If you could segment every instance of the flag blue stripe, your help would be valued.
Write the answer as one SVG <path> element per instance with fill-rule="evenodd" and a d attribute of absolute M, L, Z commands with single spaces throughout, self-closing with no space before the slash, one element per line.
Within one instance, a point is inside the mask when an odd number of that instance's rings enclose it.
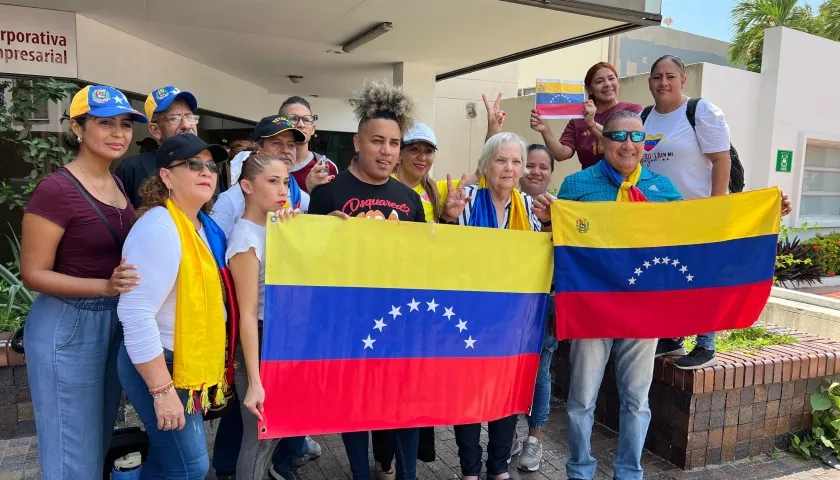
<path fill-rule="evenodd" d="M 598 248 L 559 246 L 555 247 L 555 292 L 649 292 L 737 286 L 770 280 L 774 276 L 777 238 L 774 234 L 705 244 L 641 248 Z M 664 258 L 668 259 L 668 267 L 662 264 Z"/>
<path fill-rule="evenodd" d="M 541 352 L 546 319 L 548 294 L 505 293 L 461 291 L 442 291 L 380 288 L 266 285 L 262 360 L 334 360 L 338 359 L 459 358 L 503 357 Z M 373 348 L 364 348 L 368 336 L 375 341 L 369 344 Z M 401 315 L 388 314 L 397 307 Z M 376 329 L 378 319 L 386 325 Z M 433 301 L 437 305 L 432 311 L 428 305 Z M 461 321 L 465 322 L 465 329 L 457 327 Z M 446 318 L 447 308 L 454 314 Z M 416 310 L 409 305 L 417 301 Z M 469 349 L 467 341 L 474 340 Z"/>
<path fill-rule="evenodd" d="M 550 93 L 538 93 L 536 96 L 536 104 L 541 105 L 577 104 L 585 102 L 585 94 L 572 94 Z"/>

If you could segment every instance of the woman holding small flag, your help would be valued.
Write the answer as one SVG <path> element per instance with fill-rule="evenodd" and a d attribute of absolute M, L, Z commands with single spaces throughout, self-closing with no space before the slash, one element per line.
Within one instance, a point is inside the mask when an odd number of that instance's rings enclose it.
<path fill-rule="evenodd" d="M 140 190 L 143 202 L 138 212 L 140 216 L 126 240 L 122 255 L 144 272 L 144 281 L 132 291 L 121 295 L 118 306 L 118 314 L 126 335 L 118 355 L 117 368 L 123 389 L 143 422 L 150 441 L 148 455 L 143 466 L 143 477 L 203 479 L 210 468 L 202 414 L 212 406 L 225 404 L 225 391 L 233 380 L 233 351 L 226 348 L 226 321 L 236 324 L 238 318 L 231 279 L 224 261 L 226 242 L 224 233 L 206 213 L 216 187 L 218 164 L 227 159 L 227 152 L 220 145 L 208 145 L 195 135 L 185 134 L 166 138 L 156 153 L 157 172 L 145 181 Z"/>
<path fill-rule="evenodd" d="M 594 419 L 595 403 L 608 359 L 614 352 L 619 396 L 619 440 L 614 462 L 614 477 L 619 480 L 642 480 L 641 456 L 650 419 L 648 396 L 653 374 L 653 364 L 657 341 L 653 339 L 585 339 L 571 341 L 570 359 L 571 365 L 570 389 L 567 403 L 568 431 L 571 454 L 566 466 L 568 477 L 573 480 L 586 480 L 594 478 L 597 462 L 591 453 L 590 441 Z M 619 111 L 604 124 L 601 141 L 605 158 L 595 165 L 566 178 L 558 194 L 558 199 L 579 201 L 662 202 L 681 200 L 680 194 L 668 178 L 653 173 L 642 167 L 645 135 L 640 117 L 632 111 Z"/>

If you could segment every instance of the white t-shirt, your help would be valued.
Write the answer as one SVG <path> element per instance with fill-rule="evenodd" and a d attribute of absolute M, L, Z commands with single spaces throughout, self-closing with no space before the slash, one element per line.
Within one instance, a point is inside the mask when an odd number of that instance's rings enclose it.
<path fill-rule="evenodd" d="M 134 364 L 144 363 L 152 360 L 162 353 L 162 348 L 174 351 L 174 330 L 178 275 L 182 252 L 179 234 L 172 218 L 165 207 L 154 207 L 140 217 L 132 228 L 123 246 L 123 256 L 127 256 L 127 263 L 137 265 L 137 271 L 141 276 L 140 284 L 128 293 L 121 294 L 118 304 L 118 315 L 124 329 L 124 340 L 128 354 Z M 202 226 L 198 233 L 206 245 L 208 241 Z"/>
<path fill-rule="evenodd" d="M 242 216 L 245 210 L 245 197 L 238 183 L 218 196 L 211 213 L 211 217 L 220 227 L 224 231 L 225 235 L 229 238 L 234 225 Z M 310 197 L 306 192 L 301 191 L 301 201 L 300 209 L 302 213 L 308 212 Z"/>
<path fill-rule="evenodd" d="M 265 260 L 266 228 L 243 218 L 239 218 L 234 225 L 229 237 L 225 258 L 227 264 L 233 256 L 239 253 L 246 252 L 253 248 L 256 256 L 260 263 L 258 285 L 259 298 L 258 319 L 263 320 L 265 296 Z"/>
<path fill-rule="evenodd" d="M 710 196 L 712 189 L 711 162 L 706 154 L 730 150 L 730 132 L 722 111 L 718 107 L 702 98 L 698 103 L 695 114 L 696 130 L 692 128 L 686 116 L 687 102 L 673 112 L 663 115 L 652 109 L 644 124 L 645 138 L 645 153 L 642 163 L 647 169 L 670 179 L 684 199 L 706 198 Z"/>

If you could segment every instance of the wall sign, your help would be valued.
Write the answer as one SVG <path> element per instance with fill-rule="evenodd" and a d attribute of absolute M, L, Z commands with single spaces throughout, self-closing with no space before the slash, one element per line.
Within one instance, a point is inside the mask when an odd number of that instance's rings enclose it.
<path fill-rule="evenodd" d="M 792 151 L 784 150 L 777 150 L 776 168 L 776 172 L 790 173 L 791 169 L 793 153 Z"/>
<path fill-rule="evenodd" d="M 26 75 L 77 78 L 76 40 L 76 13 L 5 5 L 0 5 L 0 74 L 4 73 Z"/>

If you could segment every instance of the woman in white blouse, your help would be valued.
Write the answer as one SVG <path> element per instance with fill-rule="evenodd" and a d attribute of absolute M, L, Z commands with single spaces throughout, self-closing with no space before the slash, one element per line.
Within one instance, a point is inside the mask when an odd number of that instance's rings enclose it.
<path fill-rule="evenodd" d="M 220 267 L 224 265 L 224 233 L 205 213 L 217 184 L 217 165 L 228 157 L 223 147 L 207 144 L 194 135 L 184 134 L 167 138 L 157 152 L 156 159 L 159 170 L 145 181 L 140 190 L 143 202 L 138 212 L 139 218 L 126 239 L 122 254 L 144 271 L 144 280 L 136 289 L 121 296 L 118 305 L 118 315 L 124 329 L 124 342 L 118 355 L 118 373 L 123 389 L 143 422 L 150 441 L 148 455 L 143 466 L 142 478 L 170 478 L 202 480 L 210 469 L 202 413 L 212 405 L 224 403 L 224 390 L 226 386 L 226 326 L 225 298 L 230 298 L 230 291 L 220 277 Z"/>
<path fill-rule="evenodd" d="M 239 184 L 245 198 L 244 214 L 235 223 L 229 237 L 226 258 L 234 281 L 240 313 L 240 344 L 236 349 L 236 362 L 239 366 L 235 375 L 236 390 L 242 399 L 241 408 L 243 424 L 243 436 L 236 469 L 236 478 L 242 480 L 263 480 L 277 440 L 258 440 L 258 421 L 261 420 L 265 393 L 261 382 L 259 366 L 265 296 L 265 256 L 267 215 L 272 212 L 281 221 L 295 216 L 300 211 L 288 209 L 289 173 L 286 164 L 276 157 L 263 152 L 251 153 L 243 160 Z"/>

